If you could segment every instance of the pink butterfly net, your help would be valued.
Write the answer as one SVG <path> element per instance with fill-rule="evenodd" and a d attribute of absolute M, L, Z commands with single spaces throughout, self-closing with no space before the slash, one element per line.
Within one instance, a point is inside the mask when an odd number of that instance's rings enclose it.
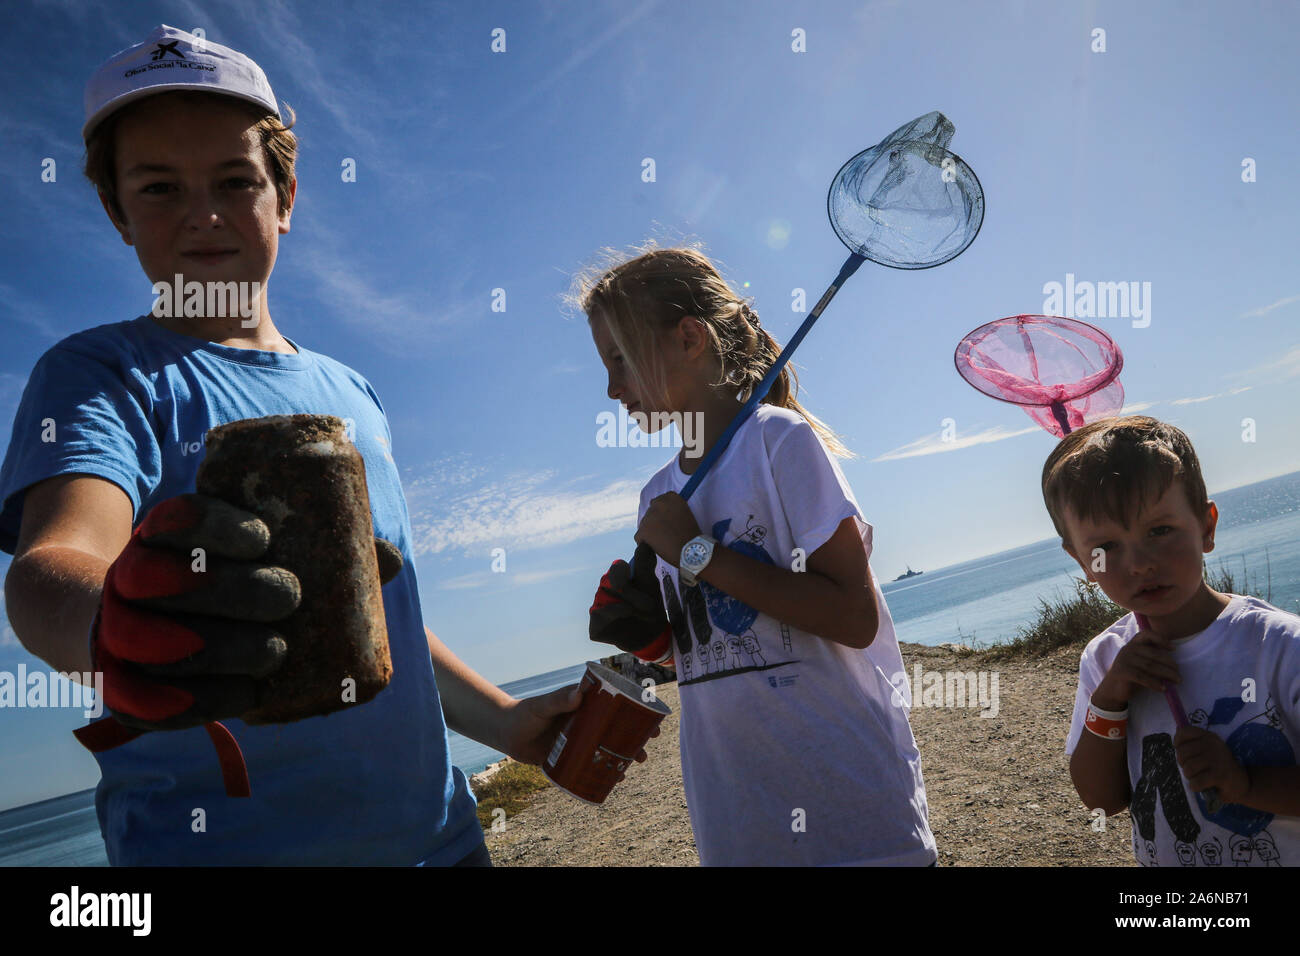
<path fill-rule="evenodd" d="M 1103 331 L 1078 320 L 1042 315 L 1020 315 L 995 320 L 969 333 L 958 346 L 954 359 L 958 371 L 967 382 L 990 397 L 1022 406 L 1035 422 L 1060 439 L 1089 421 L 1118 414 L 1125 399 L 1119 377 L 1124 361 L 1117 344 Z"/>

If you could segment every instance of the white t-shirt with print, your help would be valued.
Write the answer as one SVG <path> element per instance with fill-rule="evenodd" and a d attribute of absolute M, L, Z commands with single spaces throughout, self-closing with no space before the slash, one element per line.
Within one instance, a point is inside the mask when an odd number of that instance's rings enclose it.
<path fill-rule="evenodd" d="M 1175 686 L 1191 723 L 1223 737 L 1240 763 L 1247 766 L 1295 766 L 1300 752 L 1300 619 L 1254 597 L 1231 595 L 1229 604 L 1205 630 L 1174 642 L 1174 659 L 1182 681 Z M 1300 817 L 1276 815 L 1238 805 L 1226 805 L 1215 816 L 1208 815 L 1204 797 L 1189 790 L 1171 744 L 1177 728 L 1163 694 L 1143 689 L 1130 700 L 1126 744 L 1130 780 L 1134 854 L 1139 863 L 1150 866 L 1300 866 Z M 1138 633 L 1135 617 L 1131 612 L 1089 643 L 1081 658 L 1079 685 L 1066 751 L 1072 754 L 1082 733 L 1089 700 L 1121 648 Z"/>
<path fill-rule="evenodd" d="M 674 630 L 674 662 L 679 681 L 681 754 L 685 790 L 698 851 L 703 865 L 928 865 L 938 858 L 930 829 L 919 754 L 907 719 L 910 696 L 890 615 L 877 582 L 879 630 L 869 649 L 852 649 L 787 625 L 732 598 L 703 581 L 682 589 L 675 566 L 659 559 L 656 572 Z M 793 570 L 795 547 L 810 557 L 848 516 L 854 517 L 869 559 L 872 534 L 842 473 L 808 422 L 794 411 L 764 404 L 746 421 L 688 503 L 703 532 L 746 556 Z M 654 498 L 669 491 L 680 492 L 688 479 L 675 457 L 642 489 L 638 522 Z"/>

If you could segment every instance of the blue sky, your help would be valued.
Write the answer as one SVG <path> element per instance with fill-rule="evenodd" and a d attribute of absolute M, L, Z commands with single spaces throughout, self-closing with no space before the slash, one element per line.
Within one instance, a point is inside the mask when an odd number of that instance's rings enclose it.
<path fill-rule="evenodd" d="M 329 14 L 330 3 L 65 2 L 11 4 L 0 59 L 6 97 L 0 116 L 7 175 L 1 177 L 0 435 L 5 441 L 28 373 L 40 354 L 66 334 L 145 313 L 153 298 L 132 251 L 118 240 L 79 170 L 83 82 L 96 65 L 164 21 L 242 50 L 262 64 L 278 97 L 298 111 L 299 202 L 270 285 L 271 314 L 286 336 L 355 367 L 375 385 L 388 411 L 413 522 L 425 620 L 467 663 L 498 683 L 592 657 L 585 617 L 597 579 L 612 559 L 631 554 L 638 488 L 673 452 L 597 445 L 597 415 L 616 410 L 582 316 L 567 315 L 559 300 L 573 273 L 604 246 L 700 238 L 782 341 L 798 326 L 792 289 L 815 301 L 845 256 L 825 217 L 825 191 L 840 164 L 911 118 L 939 108 L 957 125 L 953 147 L 981 177 L 988 203 L 983 231 L 965 255 L 937 269 L 905 273 L 867 264 L 842 291 L 796 356 L 806 405 L 840 432 L 859 457 L 842 465 L 875 532 L 877 576 L 956 563 L 1052 535 L 1036 482 L 1053 441 L 1017 409 L 979 396 L 954 373 L 951 352 L 966 331 L 1000 316 L 1044 311 L 1048 282 L 1150 282 L 1150 325 L 1098 316 L 1123 349 L 1128 406 L 1176 423 L 1193 437 L 1212 491 L 1300 469 L 1300 359 L 1296 168 L 1300 77 L 1292 44 L 1300 19 L 1293 4 L 696 2 L 584 3 L 369 4 Z M 68 713 L 7 713 L 0 734 L 5 758 L 49 763 L 38 784 L 0 793 L 0 806 L 94 784 L 95 766 L 65 731 L 79 722 Z M 37 663 L 0 630 L 0 668 Z M 492 548 L 506 549 L 506 573 L 491 572 Z M 343 158 L 356 160 L 357 182 L 340 180 Z M 57 161 L 57 181 L 41 182 L 43 158 Z M 493 29 L 505 29 L 506 52 L 491 52 Z M 946 418 L 955 421 L 957 442 L 939 440 Z M 506 311 L 492 311 L 493 289 L 505 289 Z M 1256 182 L 1242 182 L 1244 159 L 1254 159 Z M 643 159 L 655 160 L 655 182 L 642 181 Z M 1255 421 L 1256 441 L 1241 440 L 1245 418 Z M 792 51 L 794 29 L 806 36 L 806 52 Z"/>

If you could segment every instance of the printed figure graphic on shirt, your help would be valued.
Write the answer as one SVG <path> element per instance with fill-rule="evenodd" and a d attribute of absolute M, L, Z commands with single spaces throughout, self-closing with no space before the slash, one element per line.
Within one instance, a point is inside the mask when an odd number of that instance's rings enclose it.
<path fill-rule="evenodd" d="M 1252 842 L 1252 847 L 1259 859 L 1265 861 L 1265 865 L 1281 867 L 1280 856 L 1275 842 L 1271 834 L 1264 830 L 1257 834 Z"/>
<path fill-rule="evenodd" d="M 1280 731 L 1282 724 L 1282 720 L 1280 711 L 1274 703 L 1271 694 L 1266 700 L 1264 717 L 1270 726 Z"/>
<path fill-rule="evenodd" d="M 727 648 L 731 654 L 730 665 L 733 670 L 741 666 L 740 649 L 741 641 L 734 635 L 728 637 L 726 642 Z"/>
<path fill-rule="evenodd" d="M 682 606 L 670 575 L 664 573 L 661 578 L 663 594 L 675 645 L 679 655 L 686 657 L 691 649 L 691 639 Z"/>
<path fill-rule="evenodd" d="M 1199 850 L 1202 859 L 1207 866 L 1219 866 L 1222 862 L 1222 843 L 1217 837 L 1211 836 L 1208 840 L 1200 845 Z"/>
<path fill-rule="evenodd" d="M 1182 844 L 1195 845 L 1201 829 L 1187 801 L 1171 737 L 1167 732 L 1147 735 L 1142 741 L 1141 764 L 1142 774 L 1132 792 L 1130 811 L 1134 828 L 1147 845 L 1149 855 L 1153 863 L 1155 859 L 1156 816 L 1157 804 L 1180 847 L 1179 858 L 1183 859 Z"/>
<path fill-rule="evenodd" d="M 702 677 L 710 673 L 710 646 L 712 639 L 713 629 L 709 619 L 705 598 L 698 584 L 683 589 L 682 596 L 687 609 L 690 624 L 694 631 L 697 644 L 697 659 L 701 664 Z"/>
<path fill-rule="evenodd" d="M 1150 840 L 1145 840 L 1143 844 L 1147 855 L 1148 862 L 1143 865 L 1150 866 L 1155 866 L 1157 859 L 1156 847 L 1154 841 Z M 1135 857 L 1137 856 L 1136 837 L 1135 839 Z"/>
<path fill-rule="evenodd" d="M 1201 829 L 1189 805 L 1170 735 L 1160 732 L 1143 738 L 1140 780 L 1134 788 L 1130 808 L 1135 830 L 1147 841 L 1154 840 L 1157 804 L 1177 841 L 1180 861 L 1189 866 L 1195 859 L 1184 854 L 1182 843 L 1195 844 Z M 1279 728 L 1281 719 L 1271 695 L 1258 713 L 1244 713 L 1249 705 L 1238 696 L 1216 698 L 1210 710 L 1196 709 L 1190 719 L 1206 729 L 1238 725 L 1224 740 L 1236 760 L 1244 766 L 1295 766 L 1294 750 Z M 1271 836 L 1264 831 L 1274 814 L 1237 804 L 1227 804 L 1214 814 L 1209 814 L 1203 793 L 1195 794 L 1200 816 L 1234 834 L 1228 846 L 1235 865 L 1248 865 L 1256 852 L 1269 866 L 1274 859 L 1280 867 L 1280 855 Z M 1264 832 L 1265 836 L 1256 844 L 1252 839 Z"/>
<path fill-rule="evenodd" d="M 1182 866 L 1192 866 L 1196 864 L 1196 848 L 1193 844 L 1181 842 L 1176 842 L 1176 853 Z"/>
<path fill-rule="evenodd" d="M 1230 851 L 1235 866 L 1249 866 L 1252 854 L 1252 841 L 1244 835 L 1234 835 L 1230 841 Z"/>
<path fill-rule="evenodd" d="M 797 662 L 792 660 L 769 664 L 753 626 L 759 615 L 755 609 L 702 581 L 688 587 L 678 579 L 675 588 L 671 575 L 662 574 L 661 583 L 675 646 L 682 663 L 682 677 L 678 685 L 750 670 Z M 711 531 L 720 544 L 767 564 L 776 564 L 761 544 L 767 537 L 767 528 L 755 522 L 751 513 L 744 532 L 728 543 L 724 540 L 733 520 L 728 518 L 714 524 Z M 781 623 L 782 643 L 787 652 L 792 649 L 790 627 Z"/>
<path fill-rule="evenodd" d="M 1240 696 L 1218 698 L 1210 711 L 1207 727 L 1238 724 L 1225 741 L 1234 758 L 1243 766 L 1293 766 L 1297 762 L 1293 748 L 1280 729 L 1280 715 L 1271 696 L 1267 698 L 1261 710 L 1252 713 L 1251 708 L 1259 706 L 1242 700 Z M 1263 831 L 1273 819 L 1274 814 L 1235 804 L 1225 805 L 1217 814 L 1207 815 L 1203 797 L 1198 795 L 1201 812 L 1209 820 L 1233 833 L 1252 838 Z"/>
<path fill-rule="evenodd" d="M 757 610 L 713 587 L 702 580 L 700 586 L 706 598 L 709 616 L 716 626 L 728 635 L 728 647 L 734 638 L 753 660 L 759 649 L 759 642 L 751 627 L 758 617 Z M 762 544 L 767 534 L 767 529 L 761 525 L 754 524 L 754 515 L 750 514 L 744 531 L 730 542 L 724 542 L 733 520 L 729 518 L 714 523 L 710 532 L 718 542 L 743 555 L 770 565 L 775 565 L 774 559 L 767 553 Z M 732 671 L 742 666 L 739 654 L 735 654 L 731 666 Z M 714 659 L 721 665 L 723 656 L 714 644 Z"/>

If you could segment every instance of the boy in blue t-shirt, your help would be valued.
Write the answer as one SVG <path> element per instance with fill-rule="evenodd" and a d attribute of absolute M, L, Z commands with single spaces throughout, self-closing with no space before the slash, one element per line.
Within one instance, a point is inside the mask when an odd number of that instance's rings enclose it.
<path fill-rule="evenodd" d="M 520 702 L 465 667 L 423 624 L 410 548 L 411 531 L 382 404 L 362 375 L 281 335 L 270 317 L 265 289 L 293 209 L 295 144 L 261 68 L 237 52 L 164 25 L 99 68 L 86 89 L 87 172 L 108 215 L 152 283 L 194 282 L 239 293 L 194 307 L 160 294 L 150 315 L 76 333 L 46 351 L 29 377 L 0 476 L 0 548 L 15 555 L 5 585 L 11 623 L 26 648 L 62 672 L 104 672 L 104 698 L 114 717 L 77 732 L 102 766 L 95 806 L 111 863 L 116 864 L 449 864 L 487 862 L 473 797 L 447 752 L 447 725 L 526 762 L 540 763 L 559 721 L 581 700 L 574 686 Z M 344 418 L 363 458 L 381 567 L 388 570 L 383 595 L 394 674 L 388 687 L 367 704 L 290 724 L 249 726 L 236 718 L 257 704 L 257 679 L 275 667 L 285 651 L 273 625 L 301 600 L 293 574 L 257 564 L 268 534 L 259 520 L 222 502 L 192 494 L 207 429 L 230 421 L 297 412 Z M 235 775 L 240 750 L 253 786 L 248 799 L 229 799 L 221 772 Z M 188 573 L 194 545 L 210 550 L 206 573 Z"/>

